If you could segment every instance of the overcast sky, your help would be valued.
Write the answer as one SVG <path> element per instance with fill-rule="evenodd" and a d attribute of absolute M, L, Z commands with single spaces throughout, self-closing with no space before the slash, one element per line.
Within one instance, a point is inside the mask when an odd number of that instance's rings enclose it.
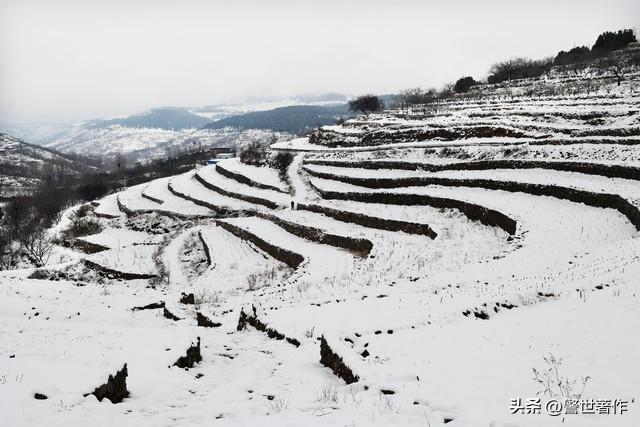
<path fill-rule="evenodd" d="M 512 56 L 544 57 L 579 44 L 592 45 L 599 32 L 627 27 L 640 29 L 640 0 L 539 0 L 523 2 L 512 0 L 445 0 L 441 1 L 397 0 L 312 1 L 298 0 L 173 0 L 0 0 L 0 118 L 39 121 L 62 121 L 125 115 L 161 105 L 189 106 L 241 101 L 251 98 L 278 97 L 334 91 L 353 95 L 365 92 L 388 93 L 412 86 L 439 87 L 465 74 L 482 79 L 491 63 Z"/>

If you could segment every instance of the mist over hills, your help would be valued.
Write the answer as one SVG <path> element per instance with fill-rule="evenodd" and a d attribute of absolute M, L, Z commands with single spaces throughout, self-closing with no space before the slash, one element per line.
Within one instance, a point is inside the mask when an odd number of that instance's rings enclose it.
<path fill-rule="evenodd" d="M 109 120 L 93 120 L 85 123 L 86 127 L 104 128 L 112 126 L 117 126 L 137 128 L 152 128 L 168 130 L 174 130 L 198 128 L 208 123 L 210 119 L 190 112 L 188 108 L 170 107 L 163 107 L 149 110 L 143 113 Z"/>
<path fill-rule="evenodd" d="M 226 127 L 230 127 L 244 129 L 266 129 L 277 131 L 295 133 L 301 133 L 319 126 L 335 123 L 336 120 L 342 117 L 349 117 L 353 114 L 348 110 L 347 104 L 338 104 L 340 105 L 320 106 L 306 105 L 283 107 L 267 111 L 253 112 L 229 117 L 209 123 L 204 126 L 205 129 L 221 129 Z"/>
<path fill-rule="evenodd" d="M 269 132 L 284 134 L 298 134 L 322 125 L 333 124 L 339 117 L 351 117 L 346 104 L 347 95 L 333 93 L 315 95 L 307 95 L 281 100 L 263 100 L 241 104 L 212 105 L 195 107 L 165 107 L 153 108 L 141 113 L 112 119 L 94 119 L 64 126 L 47 126 L 40 129 L 37 125 L 15 126 L 1 125 L 2 129 L 29 141 L 65 153 L 77 153 L 88 156 L 101 156 L 112 157 L 118 154 L 130 155 L 137 161 L 165 156 L 169 149 L 173 152 L 201 147 L 242 144 L 249 138 L 254 138 Z"/>

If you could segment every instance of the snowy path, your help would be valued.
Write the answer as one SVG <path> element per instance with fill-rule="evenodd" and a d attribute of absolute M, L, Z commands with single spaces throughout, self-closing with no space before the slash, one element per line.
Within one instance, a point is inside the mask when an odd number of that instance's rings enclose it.
<path fill-rule="evenodd" d="M 303 203 L 307 200 L 308 194 L 307 186 L 300 175 L 302 173 L 302 164 L 304 159 L 305 153 L 299 153 L 301 154 L 296 154 L 288 169 L 288 176 L 294 191 L 294 195 L 293 198 L 296 203 Z"/>

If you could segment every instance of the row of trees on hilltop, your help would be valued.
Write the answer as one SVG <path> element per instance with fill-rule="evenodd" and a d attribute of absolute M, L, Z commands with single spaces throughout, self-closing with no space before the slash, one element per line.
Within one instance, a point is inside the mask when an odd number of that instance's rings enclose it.
<path fill-rule="evenodd" d="M 520 79 L 539 77 L 551 70 L 553 64 L 551 58 L 539 60 L 533 60 L 526 58 L 513 58 L 505 61 L 499 62 L 492 65 L 489 71 L 487 82 L 491 84 Z"/>
<path fill-rule="evenodd" d="M 591 74 L 601 74 L 605 72 L 616 77 L 619 86 L 632 69 L 640 66 L 640 53 L 630 54 L 617 52 L 638 40 L 633 29 L 625 29 L 614 32 L 607 31 L 599 35 L 591 48 L 584 46 L 575 47 L 567 51 L 561 50 L 556 56 L 542 59 L 533 59 L 518 57 L 495 63 L 490 67 L 487 83 L 494 84 L 515 80 L 529 78 L 535 78 L 549 73 L 553 67 L 561 67 L 567 71 L 585 71 L 588 67 Z M 481 82 L 477 81 L 471 76 L 463 76 L 451 85 L 447 85 L 440 91 L 433 89 L 411 88 L 402 92 L 396 98 L 395 106 L 403 110 L 413 106 L 429 104 L 436 100 L 446 98 L 456 93 L 466 93 Z M 355 98 L 349 102 L 349 109 L 354 112 L 360 112 L 366 115 L 383 109 L 384 105 L 378 97 L 369 94 Z"/>
<path fill-rule="evenodd" d="M 615 55 L 614 52 L 626 47 L 637 40 L 633 29 L 625 29 L 614 32 L 605 32 L 600 34 L 592 47 L 582 46 L 575 47 L 567 51 L 561 50 L 556 56 L 537 60 L 521 57 L 513 58 L 493 64 L 489 70 L 488 83 L 493 84 L 520 79 L 539 77 L 550 72 L 554 66 L 566 67 L 570 70 L 579 68 L 587 64 L 609 72 L 617 78 L 619 85 L 631 66 L 637 65 L 638 59 L 627 55 Z M 470 75 L 457 80 L 453 88 L 455 93 L 465 93 L 478 83 Z"/>
<path fill-rule="evenodd" d="M 603 70 L 607 70 L 617 77 L 619 85 L 624 75 L 626 69 L 634 64 L 634 58 L 624 55 L 611 54 L 624 48 L 630 44 L 637 41 L 636 35 L 632 29 L 625 29 L 614 32 L 605 32 L 599 35 L 592 47 L 582 46 L 575 47 L 567 51 L 561 50 L 556 56 L 538 60 L 533 60 L 526 58 L 514 58 L 494 64 L 489 70 L 488 83 L 499 83 L 517 79 L 537 77 L 549 72 L 555 66 L 570 66 L 578 64 L 589 64 Z"/>
<path fill-rule="evenodd" d="M 563 50 L 558 53 L 553 60 L 553 65 L 568 65 L 575 64 L 602 58 L 608 55 L 612 52 L 624 48 L 629 44 L 637 41 L 635 33 L 632 29 L 626 29 L 615 32 L 605 32 L 599 35 L 594 45 L 590 48 L 586 46 L 578 46 L 566 51 Z"/>

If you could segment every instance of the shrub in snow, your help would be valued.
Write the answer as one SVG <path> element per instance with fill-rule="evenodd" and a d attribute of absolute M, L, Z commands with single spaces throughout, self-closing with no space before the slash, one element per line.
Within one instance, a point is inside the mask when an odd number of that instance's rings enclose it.
<path fill-rule="evenodd" d="M 549 355 L 543 357 L 546 366 L 542 371 L 532 367 L 533 375 L 533 380 L 543 388 L 536 394 L 556 398 L 580 399 L 584 392 L 586 385 L 591 378 L 590 376 L 582 377 L 580 381 L 580 385 L 578 385 L 578 380 L 571 380 L 560 372 L 560 368 L 563 362 L 563 358 L 556 358 L 553 354 L 549 353 Z"/>
<path fill-rule="evenodd" d="M 195 304 L 195 296 L 193 293 L 185 294 L 187 293 L 182 293 L 180 300 L 180 303 L 187 305 L 190 304 Z"/>
<path fill-rule="evenodd" d="M 127 391 L 126 378 L 128 375 L 127 364 L 125 363 L 122 369 L 117 372 L 115 376 L 109 375 L 107 382 L 98 387 L 91 393 L 86 394 L 85 397 L 91 394 L 95 396 L 100 402 L 105 398 L 109 399 L 113 404 L 118 403 L 130 395 L 128 389 Z"/>
<path fill-rule="evenodd" d="M 78 237 L 92 235 L 101 232 L 103 228 L 99 221 L 95 218 L 84 214 L 77 214 L 72 217 L 70 225 L 66 229 L 62 231 L 60 237 L 64 240 L 72 239 Z"/>
<path fill-rule="evenodd" d="M 265 149 L 260 142 L 256 141 L 252 141 L 244 147 L 240 153 L 240 161 L 243 163 L 256 166 L 261 166 L 265 163 L 266 159 L 266 153 Z"/>
<path fill-rule="evenodd" d="M 207 327 L 220 327 L 222 323 L 214 322 L 204 315 L 199 312 L 196 312 L 197 320 L 197 324 L 198 326 Z"/>
<path fill-rule="evenodd" d="M 280 151 L 271 157 L 271 163 L 274 168 L 278 171 L 279 175 L 282 180 L 286 181 L 287 177 L 287 172 L 289 167 L 293 160 L 294 156 L 289 152 Z"/>
<path fill-rule="evenodd" d="M 187 349 L 185 356 L 181 356 L 174 364 L 174 366 L 187 369 L 192 368 L 195 364 L 201 362 L 202 358 L 200 350 L 200 343 L 201 345 L 200 337 L 198 337 L 196 346 L 192 345 Z"/>

